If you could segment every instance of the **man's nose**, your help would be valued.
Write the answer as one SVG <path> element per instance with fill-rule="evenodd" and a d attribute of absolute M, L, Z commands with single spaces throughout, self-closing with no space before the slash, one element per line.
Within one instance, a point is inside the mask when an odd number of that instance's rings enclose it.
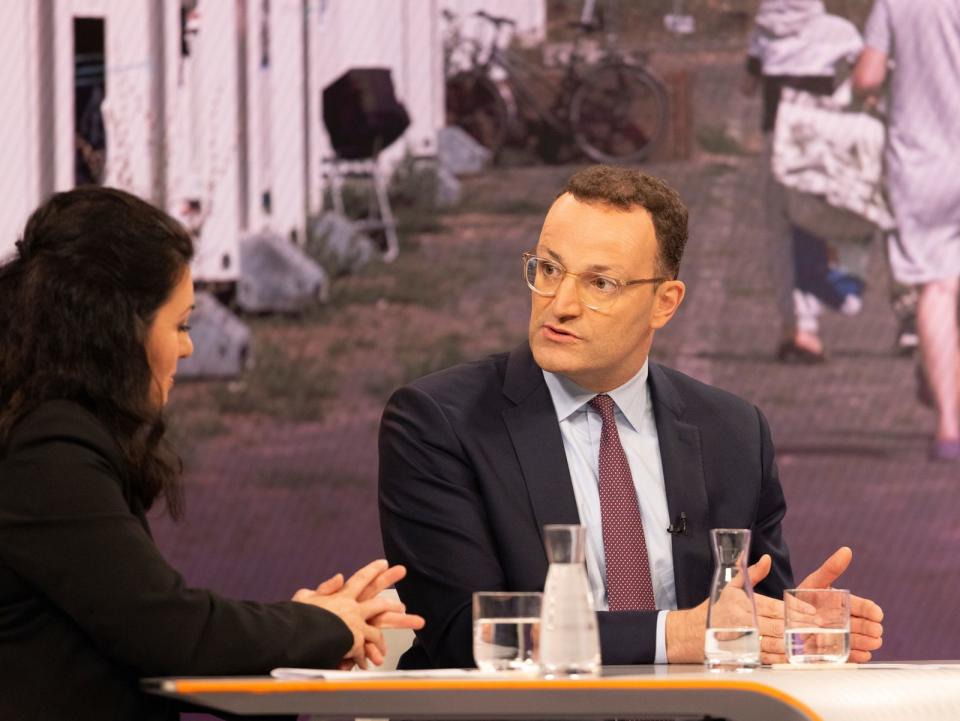
<path fill-rule="evenodd" d="M 582 313 L 582 304 L 579 296 L 578 279 L 573 276 L 568 274 L 561 281 L 555 293 L 553 304 L 555 314 L 559 317 L 566 317 L 577 316 Z"/>

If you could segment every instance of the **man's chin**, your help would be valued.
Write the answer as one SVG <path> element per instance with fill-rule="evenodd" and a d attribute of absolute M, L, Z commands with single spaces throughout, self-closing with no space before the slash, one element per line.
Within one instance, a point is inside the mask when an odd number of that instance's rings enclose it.
<path fill-rule="evenodd" d="M 533 357 L 538 366 L 545 371 L 553 373 L 566 374 L 576 370 L 579 366 L 577 355 L 572 349 L 554 346 L 547 346 L 541 341 L 533 340 L 530 345 Z"/>

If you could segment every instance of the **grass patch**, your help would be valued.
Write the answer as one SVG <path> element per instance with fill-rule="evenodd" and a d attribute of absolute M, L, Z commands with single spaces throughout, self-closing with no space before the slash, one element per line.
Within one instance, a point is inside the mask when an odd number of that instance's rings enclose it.
<path fill-rule="evenodd" d="M 402 345 L 397 347 L 393 355 L 395 367 L 399 370 L 393 375 L 386 374 L 372 379 L 364 386 L 367 393 L 379 399 L 386 399 L 393 390 L 415 379 L 463 362 L 466 358 L 463 346 L 463 337 L 456 333 L 448 333 L 433 341 L 417 345 Z"/>
<path fill-rule="evenodd" d="M 166 414 L 168 436 L 173 447 L 183 459 L 189 459 L 195 451 L 198 443 L 229 433 L 228 425 L 206 399 L 205 394 L 191 394 L 193 399 L 179 400 L 176 395 L 168 407 Z M 198 401 L 195 395 L 205 396 Z"/>
<path fill-rule="evenodd" d="M 395 216 L 398 234 L 402 239 L 412 234 L 421 233 L 435 233 L 443 231 L 445 227 L 438 212 L 434 210 L 425 210 L 417 208 L 408 208 L 402 207 L 395 210 Z M 402 250 L 408 250 L 405 246 Z"/>
<path fill-rule="evenodd" d="M 361 337 L 353 335 L 349 335 L 330 344 L 327 349 L 327 357 L 332 360 L 336 360 L 354 350 L 367 351 L 375 349 L 378 345 L 373 339 Z"/>
<path fill-rule="evenodd" d="M 725 128 L 721 126 L 708 125 L 698 127 L 696 131 L 697 140 L 701 148 L 708 153 L 719 155 L 744 155 L 745 151 L 740 142 L 729 134 Z"/>
<path fill-rule="evenodd" d="M 703 176 L 708 177 L 715 178 L 724 176 L 736 171 L 736 167 L 727 163 L 709 163 L 703 170 Z"/>
<path fill-rule="evenodd" d="M 402 254 L 391 264 L 376 262 L 371 264 L 359 276 L 342 278 L 333 286 L 329 305 L 332 309 L 341 310 L 351 305 L 370 305 L 382 301 L 387 303 L 437 308 L 455 302 L 464 285 L 488 272 L 484 265 L 487 256 L 478 248 L 466 248 L 452 257 L 444 257 L 442 262 L 435 261 L 423 252 Z"/>
<path fill-rule="evenodd" d="M 270 343 L 260 343 L 255 349 L 255 366 L 239 381 L 217 385 L 212 394 L 214 402 L 222 413 L 243 414 L 264 414 L 277 419 L 296 421 L 318 421 L 324 417 L 325 403 L 337 393 L 337 374 L 321 359 L 306 356 L 291 349 Z"/>

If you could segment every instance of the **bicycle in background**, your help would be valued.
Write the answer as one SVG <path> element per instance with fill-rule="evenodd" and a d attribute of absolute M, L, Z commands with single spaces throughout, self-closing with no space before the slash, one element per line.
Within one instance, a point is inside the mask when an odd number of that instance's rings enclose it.
<path fill-rule="evenodd" d="M 582 48 L 584 38 L 602 29 L 595 22 L 582 20 L 570 23 L 577 31 L 572 50 L 563 64 L 559 81 L 509 46 L 515 23 L 512 19 L 479 11 L 473 14 L 492 28 L 491 39 L 486 46 L 474 41 L 465 41 L 458 47 L 451 46 L 449 54 L 461 63 L 468 57 L 473 67 L 451 73 L 446 80 L 446 124 L 459 126 L 496 156 L 507 140 L 508 129 L 525 117 L 533 117 L 542 124 L 539 130 L 541 155 L 548 156 L 556 152 L 551 136 L 573 141 L 584 154 L 595 162 L 632 163 L 646 158 L 662 139 L 667 124 L 667 94 L 662 82 L 641 62 L 632 61 L 607 42 L 598 61 L 588 63 Z M 444 18 L 452 25 L 457 17 L 444 10 Z M 459 28 L 455 26 L 455 36 L 460 43 Z M 550 91 L 548 100 L 544 98 L 544 88 Z"/>

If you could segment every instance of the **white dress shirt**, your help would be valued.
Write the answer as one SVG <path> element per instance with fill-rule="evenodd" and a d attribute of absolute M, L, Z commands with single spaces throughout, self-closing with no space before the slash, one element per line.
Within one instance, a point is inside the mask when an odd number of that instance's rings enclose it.
<path fill-rule="evenodd" d="M 606 393 L 614 400 L 616 422 L 621 444 L 627 457 L 637 494 L 649 559 L 652 584 L 658 614 L 655 663 L 666 663 L 665 618 L 667 611 L 677 608 L 673 566 L 671 536 L 666 530 L 670 523 L 658 437 L 648 383 L 648 361 L 626 384 Z M 586 558 L 587 571 L 597 610 L 608 610 L 599 490 L 598 466 L 602 424 L 601 415 L 588 404 L 597 393 L 585 390 L 564 376 L 543 371 L 558 419 L 580 519 L 586 530 L 587 541 Z"/>

